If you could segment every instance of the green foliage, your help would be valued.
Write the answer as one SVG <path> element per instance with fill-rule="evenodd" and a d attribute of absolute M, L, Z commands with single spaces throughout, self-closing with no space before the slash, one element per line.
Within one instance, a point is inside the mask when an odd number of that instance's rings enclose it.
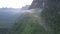
<path fill-rule="evenodd" d="M 53 9 L 47 9 L 49 8 L 45 9 L 42 11 L 42 15 L 41 16 L 46 19 L 44 20 L 46 21 L 45 24 L 51 28 L 51 32 L 54 34 L 60 34 L 59 31 L 60 33 L 59 29 L 60 31 L 60 26 L 59 28 L 60 24 L 60 20 L 59 22 L 60 18 L 59 19 L 60 15 L 59 17 L 58 13 L 57 11 L 59 10 Z"/>
<path fill-rule="evenodd" d="M 19 21 L 17 21 L 17 24 L 16 22 L 14 29 L 13 27 L 14 31 L 14 34 L 47 34 L 47 30 L 46 32 L 45 30 L 39 23 L 37 18 L 36 18 L 31 14 L 23 14 Z"/>
<path fill-rule="evenodd" d="M 38 11 L 37 13 L 36 13 L 30 14 L 32 13 L 26 13 L 22 14 L 18 21 L 16 23 L 14 27 L 13 26 L 13 30 L 14 34 L 60 34 L 59 31 L 60 33 L 59 29 L 60 31 L 60 20 L 59 22 L 60 18 L 59 20 L 60 15 L 59 17 L 57 10 L 53 9 L 49 9 L 47 8 L 43 10 L 40 15 L 42 15 L 39 17 L 43 17 L 40 19 L 45 20 L 45 24 L 44 25 L 43 27 L 41 24 L 38 23 L 40 23 L 38 17 L 37 19 L 34 15 L 40 16 L 39 15 Z M 47 31 L 45 30 L 44 26 L 46 27 L 47 29 Z M 49 30 L 48 30 L 49 27 L 51 29 Z"/>

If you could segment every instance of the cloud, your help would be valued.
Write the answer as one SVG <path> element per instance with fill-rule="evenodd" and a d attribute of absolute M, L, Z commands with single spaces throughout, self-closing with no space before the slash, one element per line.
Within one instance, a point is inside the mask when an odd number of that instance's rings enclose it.
<path fill-rule="evenodd" d="M 29 5 L 31 4 L 33 0 L 0 0 L 0 9 L 2 7 L 6 7 L 17 8 L 21 8 L 22 6 Z"/>

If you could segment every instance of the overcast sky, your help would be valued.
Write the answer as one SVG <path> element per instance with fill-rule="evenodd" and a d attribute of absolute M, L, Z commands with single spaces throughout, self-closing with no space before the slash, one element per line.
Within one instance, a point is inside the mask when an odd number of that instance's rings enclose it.
<path fill-rule="evenodd" d="M 0 0 L 0 8 L 4 7 L 13 8 L 21 8 L 22 6 L 29 5 L 31 4 L 33 0 Z"/>

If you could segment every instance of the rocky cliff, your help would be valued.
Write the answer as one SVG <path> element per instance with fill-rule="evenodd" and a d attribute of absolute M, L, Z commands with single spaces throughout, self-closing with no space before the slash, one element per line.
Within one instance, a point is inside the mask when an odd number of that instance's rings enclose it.
<path fill-rule="evenodd" d="M 56 8 L 60 8 L 60 0 L 33 0 L 33 1 L 29 9 L 34 8 L 53 8 L 51 9 Z"/>

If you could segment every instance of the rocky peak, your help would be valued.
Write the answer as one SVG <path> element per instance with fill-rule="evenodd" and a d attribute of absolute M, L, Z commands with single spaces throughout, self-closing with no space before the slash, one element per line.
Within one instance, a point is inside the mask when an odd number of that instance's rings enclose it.
<path fill-rule="evenodd" d="M 58 8 L 56 9 L 60 8 L 60 0 L 33 0 L 33 1 L 29 9 L 36 8 L 51 8 L 49 9 L 54 8 Z"/>

